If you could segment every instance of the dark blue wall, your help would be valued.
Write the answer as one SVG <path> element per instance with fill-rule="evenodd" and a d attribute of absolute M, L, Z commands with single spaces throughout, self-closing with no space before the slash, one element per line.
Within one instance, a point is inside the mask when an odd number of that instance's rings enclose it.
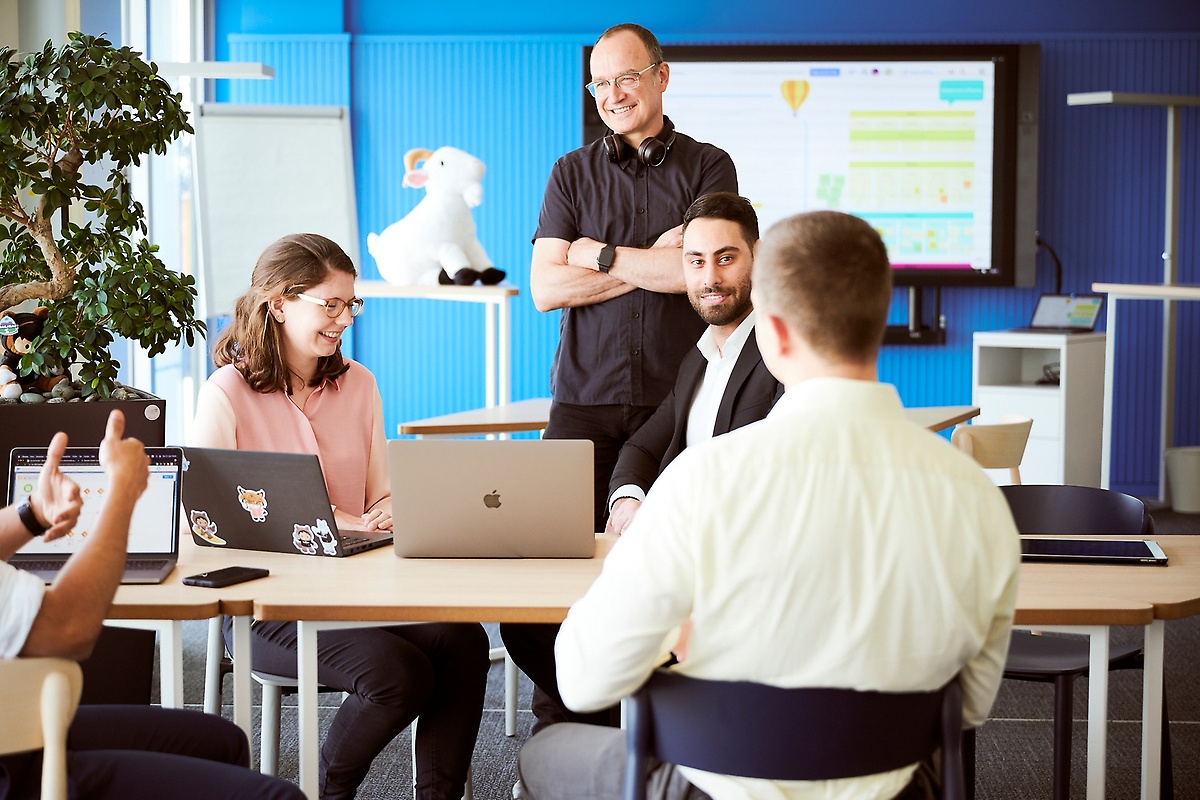
<path fill-rule="evenodd" d="M 581 49 L 605 27 L 621 20 L 597 5 L 460 3 L 437 6 L 369 0 L 219 0 L 216 6 L 217 58 L 265 61 L 277 69 L 274 82 L 231 82 L 222 98 L 237 102 L 332 103 L 352 106 L 361 237 L 403 216 L 421 196 L 400 186 L 404 151 L 453 143 L 488 163 L 484 204 L 474 212 L 481 242 L 523 293 L 514 301 L 513 398 L 547 395 L 548 371 L 558 333 L 558 315 L 536 313 L 528 296 L 530 241 L 546 177 L 555 158 L 580 143 Z M 1063 290 L 1086 291 L 1093 282 L 1160 282 L 1164 218 L 1165 110 L 1150 108 L 1066 107 L 1068 92 L 1108 90 L 1200 95 L 1200 4 L 1155 0 L 1143 3 L 1021 0 L 984 7 L 946 0 L 899 4 L 874 0 L 855 3 L 656 3 L 635 18 L 670 43 L 856 41 L 936 42 L 1013 41 L 1042 44 L 1040 132 L 1039 231 L 1064 260 Z M 400 421 L 472 407 L 483 402 L 482 311 L 468 304 L 375 300 L 356 325 L 353 354 L 375 371 L 384 390 L 388 430 Z M 880 370 L 910 405 L 969 403 L 972 331 L 1007 328 L 1026 321 L 1038 292 L 1052 289 L 1051 262 L 1042 253 L 1034 289 L 946 290 L 942 300 L 950 331 L 945 347 L 885 347 Z M 1158 381 L 1161 310 L 1153 303 L 1124 303 L 1117 359 L 1113 486 L 1143 494 L 1155 493 L 1158 472 Z M 1184 111 L 1180 272 L 1182 282 L 1200 283 L 1200 111 Z M 1178 444 L 1200 443 L 1200 309 L 1184 303 L 1179 334 Z M 378 277 L 364 244 L 363 274 Z M 906 316 L 902 296 L 897 294 L 895 322 Z"/>

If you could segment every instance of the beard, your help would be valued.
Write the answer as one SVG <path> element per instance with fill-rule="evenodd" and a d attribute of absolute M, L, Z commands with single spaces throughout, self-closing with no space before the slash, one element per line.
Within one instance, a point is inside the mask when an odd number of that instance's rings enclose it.
<path fill-rule="evenodd" d="M 751 308 L 750 285 L 746 283 L 720 290 L 730 298 L 718 306 L 711 306 L 704 303 L 702 299 L 703 295 L 719 292 L 711 287 L 703 287 L 697 294 L 689 291 L 688 296 L 693 308 L 706 324 L 716 326 L 725 326 L 737 321 L 746 315 Z"/>

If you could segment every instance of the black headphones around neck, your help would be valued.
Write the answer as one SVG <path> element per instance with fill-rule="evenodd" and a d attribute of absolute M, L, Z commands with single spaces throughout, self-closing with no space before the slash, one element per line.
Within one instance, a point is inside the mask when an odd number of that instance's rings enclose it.
<path fill-rule="evenodd" d="M 636 156 L 640 163 L 652 167 L 659 167 L 664 161 L 676 138 L 676 133 L 672 127 L 669 138 L 665 142 L 657 137 L 648 137 L 637 147 Z M 621 136 L 609 130 L 602 140 L 603 146 L 608 159 L 612 163 L 620 163 L 630 156 L 633 151 L 631 146 L 627 144 Z"/>

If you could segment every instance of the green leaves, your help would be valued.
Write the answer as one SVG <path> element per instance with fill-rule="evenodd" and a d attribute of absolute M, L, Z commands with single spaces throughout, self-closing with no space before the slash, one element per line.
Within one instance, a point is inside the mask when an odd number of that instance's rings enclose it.
<path fill-rule="evenodd" d="M 43 334 L 23 361 L 22 369 L 46 368 L 80 359 L 85 390 L 107 396 L 116 380 L 117 366 L 108 351 L 115 334 L 139 342 L 153 357 L 181 339 L 191 344 L 206 332 L 204 323 L 194 318 L 195 279 L 167 268 L 144 237 L 147 229 L 143 207 L 130 199 L 124 170 L 150 152 L 162 153 L 182 132 L 194 132 L 181 105 L 182 97 L 129 47 L 115 48 L 105 39 L 71 32 L 67 45 L 56 49 L 49 43 L 41 50 L 20 57 L 9 48 L 0 49 L 0 224 L 0 286 L 64 279 L 52 271 L 42 247 L 53 246 L 77 275 L 65 296 L 46 304 L 52 310 Z M 41 200 L 41 220 L 56 219 L 57 211 L 78 200 L 96 218 L 85 226 L 68 224 L 49 245 L 34 240 L 32 217 Z M 93 169 L 86 180 L 79 170 L 83 163 L 111 163 L 106 176 Z"/>

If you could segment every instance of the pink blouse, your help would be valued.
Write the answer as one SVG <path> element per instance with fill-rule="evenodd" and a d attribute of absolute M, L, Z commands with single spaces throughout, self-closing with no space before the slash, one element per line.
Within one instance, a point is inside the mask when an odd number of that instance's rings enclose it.
<path fill-rule="evenodd" d="M 349 370 L 335 380 L 328 380 L 308 397 L 302 412 L 282 390 L 264 394 L 251 389 L 239 371 L 232 364 L 221 367 L 210 376 L 208 383 L 217 388 L 227 397 L 235 416 L 236 449 L 317 454 L 320 460 L 331 503 L 340 510 L 356 516 L 363 515 L 368 505 L 366 490 L 377 421 L 376 415 L 381 403 L 376 381 L 370 371 L 356 362 L 348 360 Z"/>

